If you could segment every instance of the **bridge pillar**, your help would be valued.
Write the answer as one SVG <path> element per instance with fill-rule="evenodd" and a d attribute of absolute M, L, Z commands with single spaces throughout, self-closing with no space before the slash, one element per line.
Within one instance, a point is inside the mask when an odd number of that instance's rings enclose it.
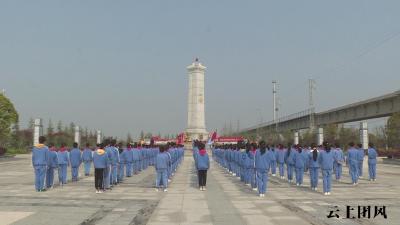
<path fill-rule="evenodd" d="M 79 147 L 80 145 L 81 138 L 80 133 L 80 128 L 79 126 L 75 126 L 75 129 L 74 142 L 78 143 Z"/>
<path fill-rule="evenodd" d="M 324 137 L 323 128 L 318 128 L 317 139 L 317 141 L 318 145 L 322 145 L 324 141 Z"/>
<path fill-rule="evenodd" d="M 363 147 L 363 149 L 368 149 L 369 141 L 368 135 L 368 131 L 367 122 L 365 121 L 361 122 L 360 123 L 360 141 Z"/>
<path fill-rule="evenodd" d="M 100 130 L 97 130 L 97 144 L 100 144 L 102 141 L 102 134 Z"/>
<path fill-rule="evenodd" d="M 299 133 L 300 132 L 296 131 L 294 133 L 294 145 L 298 145 L 299 143 Z"/>
<path fill-rule="evenodd" d="M 39 137 L 43 135 L 43 130 L 42 119 L 38 118 L 34 120 L 34 127 L 33 142 L 34 146 L 38 144 L 39 144 Z"/>

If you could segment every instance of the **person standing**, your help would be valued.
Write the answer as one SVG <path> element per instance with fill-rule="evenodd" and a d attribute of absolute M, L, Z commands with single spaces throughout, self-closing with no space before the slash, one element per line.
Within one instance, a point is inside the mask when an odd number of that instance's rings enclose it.
<path fill-rule="evenodd" d="M 268 177 L 268 172 L 270 168 L 271 164 L 271 160 L 272 161 L 274 156 L 273 155 L 272 150 L 269 150 L 267 154 L 266 150 L 267 148 L 264 141 L 261 141 L 259 145 L 259 149 L 256 153 L 255 160 L 257 183 L 259 195 L 260 197 L 264 197 L 267 189 Z"/>
<path fill-rule="evenodd" d="M 277 160 L 277 153 L 275 149 L 276 146 L 272 146 L 269 150 L 271 152 L 269 156 L 270 156 L 270 164 L 272 176 L 274 177 L 276 176 Z"/>
<path fill-rule="evenodd" d="M 135 142 L 133 152 L 132 151 L 133 166 L 133 171 L 136 176 L 139 173 L 141 164 L 141 158 L 140 154 L 141 154 L 139 150 L 138 146 Z"/>
<path fill-rule="evenodd" d="M 72 182 L 76 182 L 78 181 L 79 173 L 79 168 L 81 164 L 82 160 L 81 152 L 79 148 L 78 147 L 78 143 L 74 142 L 76 143 L 73 143 L 73 148 L 70 152 L 70 159 L 72 178 Z"/>
<path fill-rule="evenodd" d="M 118 165 L 118 177 L 117 181 L 118 183 L 122 183 L 124 178 L 125 174 L 126 159 L 126 152 L 123 148 L 123 144 L 119 142 L 118 147 L 119 160 Z"/>
<path fill-rule="evenodd" d="M 369 177 L 369 181 L 376 181 L 376 170 L 377 158 L 378 154 L 375 148 L 373 143 L 369 143 L 368 155 L 368 159 Z"/>
<path fill-rule="evenodd" d="M 284 174 L 284 169 L 285 159 L 286 151 L 283 146 L 284 145 L 279 144 L 278 146 L 278 150 L 276 151 L 278 167 L 279 167 L 279 174 L 281 179 L 284 179 L 285 173 Z"/>
<path fill-rule="evenodd" d="M 296 147 L 297 150 L 294 155 L 293 159 L 295 168 L 296 176 L 296 184 L 297 186 L 301 186 L 303 184 L 304 168 L 305 164 L 304 161 L 304 157 L 302 152 L 302 148 L 298 145 Z"/>
<path fill-rule="evenodd" d="M 325 150 L 320 153 L 320 157 L 319 159 L 322 171 L 323 181 L 323 190 L 325 195 L 330 195 L 331 193 L 331 183 L 333 166 L 334 160 L 334 156 L 330 146 L 326 141 L 323 145 Z"/>
<path fill-rule="evenodd" d="M 199 187 L 201 191 L 205 191 L 206 190 L 207 172 L 210 167 L 209 157 L 207 151 L 206 151 L 204 143 L 199 143 L 199 152 L 197 157 L 196 168 L 198 172 L 198 179 Z"/>
<path fill-rule="evenodd" d="M 309 154 L 309 158 L 308 163 L 309 161 L 310 180 L 311 189 L 315 191 L 317 190 L 318 183 L 319 169 L 320 165 L 319 164 L 319 156 L 320 154 L 318 150 L 317 149 L 315 144 L 312 144 L 311 147 L 311 151 Z"/>
<path fill-rule="evenodd" d="M 57 150 L 54 145 L 55 144 L 50 144 L 49 152 L 48 157 L 48 166 L 46 174 L 46 188 L 49 189 L 53 187 L 54 181 L 54 170 L 57 169 L 58 165 L 58 159 L 56 150 Z"/>
<path fill-rule="evenodd" d="M 338 181 L 341 179 L 342 175 L 342 165 L 344 162 L 344 156 L 343 152 L 338 143 L 335 144 L 334 157 L 334 167 L 336 180 Z"/>
<path fill-rule="evenodd" d="M 292 149 L 292 145 L 290 143 L 288 146 L 288 149 L 285 156 L 285 161 L 287 165 L 287 172 L 288 182 L 291 183 L 293 179 L 294 167 L 295 169 L 294 155 L 297 153 Z"/>
<path fill-rule="evenodd" d="M 352 142 L 350 143 L 349 144 L 349 148 L 347 154 L 347 159 L 349 168 L 349 172 L 352 180 L 353 185 L 357 185 L 359 176 L 358 173 L 358 150 L 355 148 L 353 147 L 355 146 L 353 142 Z"/>
<path fill-rule="evenodd" d="M 128 142 L 126 149 L 125 157 L 126 163 L 126 175 L 127 177 L 131 177 L 132 176 L 133 162 L 133 156 L 132 145 L 129 143 Z"/>
<path fill-rule="evenodd" d="M 159 191 L 162 185 L 164 188 L 164 192 L 168 192 L 168 168 L 170 163 L 170 159 L 167 153 L 166 152 L 166 146 L 160 146 L 160 153 L 157 155 L 156 160 L 155 167 L 157 175 L 156 178 L 156 191 Z"/>
<path fill-rule="evenodd" d="M 84 150 L 83 151 L 82 156 L 82 160 L 84 164 L 84 170 L 85 176 L 89 176 L 90 174 L 90 169 L 93 159 L 93 152 L 91 148 L 89 143 L 86 143 L 86 146 Z"/>
<path fill-rule="evenodd" d="M 97 194 L 102 193 L 103 193 L 105 188 L 103 178 L 104 180 L 104 170 L 108 167 L 109 163 L 108 157 L 103 144 L 99 144 L 98 148 L 93 154 L 93 163 L 95 170 L 95 186 L 96 192 Z"/>
<path fill-rule="evenodd" d="M 363 164 L 365 153 L 364 149 L 363 148 L 362 144 L 358 144 L 357 155 L 358 165 L 358 174 L 359 178 L 362 178 L 363 174 Z"/>
<path fill-rule="evenodd" d="M 67 183 L 67 168 L 70 164 L 69 154 L 66 147 L 64 143 L 62 143 L 60 148 L 57 154 L 58 156 L 58 169 L 59 181 L 61 187 Z"/>
<path fill-rule="evenodd" d="M 45 136 L 40 136 L 39 139 L 39 144 L 35 145 L 32 150 L 32 164 L 34 169 L 35 177 L 35 188 L 37 192 L 41 192 L 46 191 L 45 186 L 44 188 L 45 183 L 45 179 L 46 171 L 48 164 L 49 151 L 48 147 L 44 144 L 46 140 Z"/>

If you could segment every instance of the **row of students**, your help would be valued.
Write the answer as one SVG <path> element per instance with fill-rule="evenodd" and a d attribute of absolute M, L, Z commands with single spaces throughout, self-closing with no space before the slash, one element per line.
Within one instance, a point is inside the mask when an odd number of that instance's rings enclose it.
<path fill-rule="evenodd" d="M 310 170 L 310 185 L 313 190 L 317 190 L 318 182 L 319 170 L 321 170 L 323 181 L 323 190 L 325 195 L 330 195 L 331 191 L 331 185 L 332 173 L 334 173 L 336 180 L 340 180 L 342 175 L 342 167 L 346 160 L 344 153 L 337 144 L 332 148 L 326 141 L 323 146 L 316 147 L 314 144 L 309 148 L 302 148 L 300 145 L 290 146 L 286 149 L 281 145 L 277 145 L 277 149 L 268 146 L 262 141 L 259 145 L 247 143 L 245 146 L 242 142 L 237 145 L 226 145 L 219 147 L 213 149 L 213 156 L 218 163 L 229 171 L 232 175 L 236 176 L 247 185 L 252 187 L 256 191 L 258 186 L 259 196 L 264 196 L 268 179 L 268 172 L 271 171 L 273 177 L 276 173 L 276 164 L 278 165 L 280 178 L 284 180 L 285 174 L 285 164 L 287 168 L 287 178 L 290 184 L 293 182 L 293 175 L 295 175 L 296 186 L 301 186 L 303 183 L 304 172 Z M 350 143 L 347 157 L 353 182 L 360 176 L 359 170 L 361 150 L 354 148 L 354 144 Z M 377 153 L 371 142 L 368 151 L 368 163 L 370 180 L 374 181 L 376 178 L 376 163 Z M 245 147 L 245 151 L 241 150 Z"/>
<path fill-rule="evenodd" d="M 182 145 L 176 145 L 173 143 L 169 143 L 166 145 L 161 145 L 159 148 L 159 152 L 155 159 L 156 181 L 156 191 L 163 189 L 164 193 L 168 191 L 168 184 L 171 180 L 175 173 L 178 167 L 183 160 L 184 156 L 184 150 Z"/>
<path fill-rule="evenodd" d="M 45 144 L 46 138 L 42 135 L 39 139 L 39 144 L 32 149 L 32 162 L 35 172 L 35 187 L 36 191 L 40 192 L 53 187 L 54 183 L 54 174 L 57 169 L 60 186 L 67 184 L 67 169 L 71 166 L 71 175 L 73 183 L 79 180 L 79 169 L 82 163 L 84 164 L 84 170 L 85 176 L 89 176 L 92 163 L 96 169 L 95 158 L 98 149 L 104 150 L 107 154 L 107 165 L 100 163 L 103 168 L 103 183 L 99 189 L 109 189 L 116 184 L 122 182 L 126 171 L 126 176 L 130 177 L 133 173 L 136 174 L 145 169 L 150 165 L 154 165 L 155 158 L 159 149 L 148 146 L 142 147 L 136 144 L 132 147 L 129 143 L 124 150 L 121 144 L 117 146 L 115 140 L 107 142 L 105 150 L 99 146 L 94 152 L 90 147 L 88 143 L 83 151 L 78 148 L 78 144 L 74 143 L 72 149 L 68 150 L 64 143 L 58 150 L 52 143 L 48 148 Z"/>

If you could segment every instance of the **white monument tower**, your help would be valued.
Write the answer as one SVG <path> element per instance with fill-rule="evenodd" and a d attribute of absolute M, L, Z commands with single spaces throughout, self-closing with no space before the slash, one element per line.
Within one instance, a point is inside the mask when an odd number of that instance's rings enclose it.
<path fill-rule="evenodd" d="M 204 83 L 204 75 L 206 67 L 201 64 L 197 57 L 192 64 L 187 67 L 189 78 L 189 83 L 188 106 L 188 125 L 186 130 L 186 134 L 191 141 L 196 139 L 201 140 L 207 140 L 208 136 L 205 125 L 205 106 Z"/>

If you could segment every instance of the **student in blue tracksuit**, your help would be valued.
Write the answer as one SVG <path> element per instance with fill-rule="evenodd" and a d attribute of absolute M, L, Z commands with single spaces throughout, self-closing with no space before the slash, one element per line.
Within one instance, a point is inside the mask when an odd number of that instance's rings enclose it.
<path fill-rule="evenodd" d="M 340 180 L 342 176 L 342 166 L 344 162 L 344 155 L 343 151 L 338 143 L 335 144 L 334 155 L 334 167 L 336 180 Z"/>
<path fill-rule="evenodd" d="M 117 185 L 118 181 L 118 171 L 119 157 L 119 153 L 118 149 L 116 145 L 116 140 L 112 140 L 111 143 L 111 153 L 112 151 L 111 158 L 111 174 L 110 179 L 111 185 Z"/>
<path fill-rule="evenodd" d="M 78 143 L 75 142 L 73 145 L 73 149 L 70 152 L 70 161 L 72 177 L 72 182 L 74 182 L 78 181 L 79 173 L 79 168 L 82 161 L 81 152 L 79 148 L 78 147 Z"/>
<path fill-rule="evenodd" d="M 93 163 L 95 171 L 94 173 L 95 179 L 95 186 L 96 192 L 97 194 L 102 193 L 103 193 L 105 189 L 104 184 L 104 170 L 106 169 L 110 162 L 107 155 L 106 151 L 104 150 L 104 146 L 103 144 L 99 144 L 97 149 L 93 154 Z"/>
<path fill-rule="evenodd" d="M 363 164 L 365 153 L 364 149 L 363 148 L 362 144 L 358 144 L 358 150 L 357 154 L 358 164 L 358 172 L 359 178 L 362 178 L 363 174 Z"/>
<path fill-rule="evenodd" d="M 206 190 L 207 172 L 210 167 L 210 163 L 208 154 L 203 143 L 199 143 L 199 152 L 197 157 L 196 168 L 198 172 L 198 179 L 199 187 L 201 191 L 205 191 Z"/>
<path fill-rule="evenodd" d="M 155 164 L 156 174 L 157 172 L 156 181 L 156 191 L 160 191 L 159 190 L 163 185 L 164 189 L 164 192 L 167 192 L 168 184 L 168 168 L 171 162 L 170 163 L 170 158 L 166 152 L 166 146 L 160 146 L 160 153 L 157 155 Z"/>
<path fill-rule="evenodd" d="M 58 170 L 59 180 L 60 186 L 67 184 L 67 168 L 70 164 L 69 153 L 63 142 L 57 154 L 58 156 Z"/>
<path fill-rule="evenodd" d="M 323 145 L 325 150 L 320 153 L 320 157 L 319 159 L 322 172 L 323 180 L 323 190 L 325 195 L 330 195 L 331 193 L 331 186 L 332 174 L 334 159 L 334 154 L 331 150 L 329 143 L 325 142 Z"/>
<path fill-rule="evenodd" d="M 48 157 L 48 165 L 46 175 L 46 188 L 48 189 L 53 187 L 54 181 L 54 170 L 58 168 L 58 158 L 56 150 L 57 150 L 54 145 L 55 144 L 50 144 L 49 152 Z"/>
<path fill-rule="evenodd" d="M 357 185 L 359 176 L 358 173 L 358 150 L 353 146 L 355 146 L 353 142 L 349 143 L 349 148 L 347 154 L 347 159 L 349 168 L 349 172 L 352 180 L 353 185 Z"/>
<path fill-rule="evenodd" d="M 251 168 L 249 176 L 251 187 L 254 191 L 257 190 L 256 175 L 255 161 L 255 157 L 257 146 L 256 142 L 251 144 L 251 149 L 248 155 L 250 162 Z"/>
<path fill-rule="evenodd" d="M 89 143 L 88 144 L 87 142 L 86 147 L 83 151 L 82 156 L 82 160 L 84 164 L 84 170 L 85 176 L 89 176 L 90 174 L 90 169 L 93 159 L 93 153 Z"/>
<path fill-rule="evenodd" d="M 309 161 L 310 180 L 311 189 L 315 191 L 317 190 L 318 183 L 319 169 L 320 165 L 319 164 L 319 156 L 320 154 L 318 150 L 317 149 L 315 144 L 312 144 L 311 147 L 312 151 L 309 154 L 309 158 L 308 163 Z"/>
<path fill-rule="evenodd" d="M 285 159 L 286 151 L 283 146 L 283 145 L 280 144 L 278 147 L 278 150 L 276 151 L 277 161 L 279 169 L 279 174 L 281 179 L 284 179 L 285 174 L 284 169 Z"/>
<path fill-rule="evenodd" d="M 39 139 L 39 144 L 33 147 L 32 152 L 32 164 L 34 169 L 35 177 L 35 188 L 37 192 L 39 192 L 46 191 L 45 186 L 44 188 L 45 182 L 46 169 L 48 165 L 49 150 L 48 147 L 44 144 L 46 140 L 45 136 L 40 136 Z"/>
<path fill-rule="evenodd" d="M 133 153 L 132 151 L 133 167 L 133 171 L 135 175 L 139 173 L 141 164 L 141 163 L 140 159 L 141 161 L 140 151 L 137 144 L 135 142 L 134 147 L 133 151 L 132 149 Z"/>
<path fill-rule="evenodd" d="M 117 150 L 118 148 L 119 161 L 117 165 L 118 165 L 118 170 L 117 181 L 118 183 L 122 183 L 125 175 L 125 167 L 127 162 L 126 159 L 126 151 L 124 151 L 122 142 L 121 144 L 119 142 Z"/>
<path fill-rule="evenodd" d="M 288 144 L 288 149 L 285 156 L 285 160 L 287 167 L 287 172 L 288 182 L 291 183 L 293 179 L 294 167 L 294 160 L 295 150 L 293 149 L 291 144 Z"/>
<path fill-rule="evenodd" d="M 113 155 L 113 151 L 111 146 L 110 144 L 110 140 L 106 140 L 105 143 L 106 143 L 105 146 L 106 146 L 104 149 L 106 153 L 108 159 L 108 163 L 109 162 L 104 170 L 104 180 L 103 178 L 104 185 L 104 189 L 107 190 L 111 190 L 111 164 Z"/>
<path fill-rule="evenodd" d="M 270 155 L 271 159 L 270 157 L 270 163 L 272 176 L 276 176 L 277 161 L 276 157 L 277 159 L 277 153 L 275 149 L 275 146 L 273 146 L 268 150 L 271 151 Z"/>
<path fill-rule="evenodd" d="M 251 159 L 251 149 L 252 147 L 250 143 L 247 143 L 246 146 L 246 157 L 244 161 L 245 173 L 245 183 L 248 187 L 249 186 L 251 185 L 251 181 L 253 166 L 253 161 Z"/>
<path fill-rule="evenodd" d="M 132 176 L 133 166 L 133 154 L 132 145 L 129 143 L 128 142 L 126 149 L 124 150 L 125 152 L 126 169 L 126 175 L 127 177 L 131 177 Z"/>
<path fill-rule="evenodd" d="M 271 160 L 272 161 L 274 156 L 271 149 L 267 152 L 271 153 L 269 155 L 266 151 L 267 147 L 264 141 L 261 141 L 260 144 L 259 150 L 257 150 L 255 157 L 255 163 L 257 179 L 257 183 L 259 195 L 260 197 L 264 197 L 267 189 L 268 177 L 268 172 L 270 168 L 271 164 Z"/>
<path fill-rule="evenodd" d="M 376 181 L 376 167 L 378 154 L 375 148 L 373 143 L 369 143 L 368 155 L 368 159 L 369 177 L 369 181 Z"/>
<path fill-rule="evenodd" d="M 294 157 L 293 159 L 295 168 L 296 176 L 296 184 L 297 186 L 301 186 L 303 183 L 304 167 L 305 163 L 304 162 L 304 158 L 302 149 L 298 144 L 296 147 L 297 151 L 295 151 Z"/>

